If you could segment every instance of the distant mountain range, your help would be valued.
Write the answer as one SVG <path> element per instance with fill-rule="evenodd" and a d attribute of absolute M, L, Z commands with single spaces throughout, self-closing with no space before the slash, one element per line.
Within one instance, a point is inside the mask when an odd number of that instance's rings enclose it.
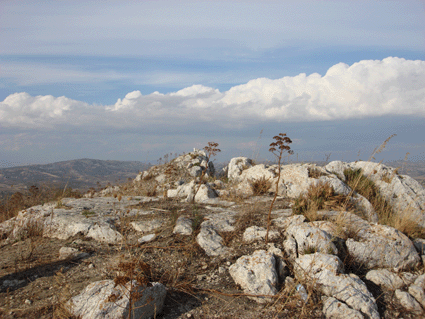
<path fill-rule="evenodd" d="M 109 183 L 114 184 L 125 182 L 129 178 L 134 179 L 139 172 L 147 169 L 151 166 L 142 162 L 134 161 L 119 161 L 107 160 L 85 159 L 72 160 L 40 165 L 34 165 L 5 168 L 0 169 L 0 193 L 7 193 L 21 191 L 33 185 L 37 185 L 45 184 L 51 186 L 64 187 L 68 182 L 68 187 L 75 189 L 85 190 L 100 185 L 104 186 Z"/>

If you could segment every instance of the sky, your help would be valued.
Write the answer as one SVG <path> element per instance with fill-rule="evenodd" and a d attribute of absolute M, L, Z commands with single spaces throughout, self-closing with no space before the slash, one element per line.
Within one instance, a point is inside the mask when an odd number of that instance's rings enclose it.
<path fill-rule="evenodd" d="M 394 1 L 307 1 L 303 0 L 221 1 L 121 1 L 1 0 L 0 8 L 0 168 L 31 164 L 42 164 L 74 159 L 133 160 L 155 163 L 166 154 L 180 154 L 205 147 L 208 142 L 217 142 L 221 151 L 215 158 L 220 163 L 236 156 L 246 156 L 259 161 L 276 159 L 268 150 L 274 135 L 285 132 L 292 141 L 291 147 L 294 152 L 288 161 L 340 160 L 349 161 L 370 159 L 375 149 L 395 133 L 382 152 L 374 156 L 376 161 L 408 160 L 425 162 L 425 2 L 412 0 Z"/>

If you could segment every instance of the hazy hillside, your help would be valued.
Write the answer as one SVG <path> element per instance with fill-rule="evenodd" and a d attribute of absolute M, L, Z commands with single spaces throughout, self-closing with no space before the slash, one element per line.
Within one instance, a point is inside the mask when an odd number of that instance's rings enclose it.
<path fill-rule="evenodd" d="M 138 172 L 147 169 L 150 165 L 136 161 L 121 161 L 86 159 L 65 161 L 42 165 L 35 165 L 6 168 L 0 169 L 0 192 L 15 192 L 26 188 L 32 185 L 38 185 L 42 184 L 58 186 L 64 186 L 68 181 L 68 186 L 77 189 L 83 190 L 92 187 L 96 187 L 98 182 L 103 186 L 109 182 L 113 184 L 119 182 L 123 182 L 128 178 L 135 178 Z"/>

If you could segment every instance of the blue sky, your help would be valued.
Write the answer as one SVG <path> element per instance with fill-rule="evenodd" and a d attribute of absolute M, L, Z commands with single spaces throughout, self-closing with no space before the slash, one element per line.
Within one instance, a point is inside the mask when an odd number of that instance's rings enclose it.
<path fill-rule="evenodd" d="M 267 151 L 274 135 L 285 131 L 293 140 L 292 147 L 299 160 L 322 160 L 330 153 L 330 160 L 365 160 L 390 135 L 397 134 L 377 159 L 392 160 L 403 159 L 408 151 L 410 160 L 425 160 L 425 7 L 423 1 L 125 1 L 6 1 L 0 2 L 0 152 L 0 167 L 83 158 L 154 161 L 166 153 L 180 153 L 203 147 L 210 141 L 218 142 L 222 150 L 218 159 L 223 161 L 235 156 L 243 156 L 274 159 Z"/>

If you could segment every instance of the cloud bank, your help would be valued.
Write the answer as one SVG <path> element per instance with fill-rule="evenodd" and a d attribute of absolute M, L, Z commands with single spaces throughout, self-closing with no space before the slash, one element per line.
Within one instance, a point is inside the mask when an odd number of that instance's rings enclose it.
<path fill-rule="evenodd" d="M 310 75 L 302 74 L 292 77 L 287 76 L 279 79 L 258 78 L 224 92 L 201 85 L 194 85 L 175 92 L 164 94 L 156 92 L 143 96 L 140 91 L 132 91 L 112 105 L 98 105 L 70 99 L 66 97 L 40 96 L 31 96 L 26 92 L 9 95 L 0 105 L 0 126 L 6 128 L 55 130 L 79 128 L 90 129 L 138 129 L 142 128 L 158 130 L 158 125 L 166 126 L 171 130 L 187 126 L 191 123 L 198 122 L 213 124 L 220 127 L 244 126 L 260 122 L 302 122 L 350 119 L 390 115 L 412 115 L 425 117 L 425 61 L 415 61 L 392 57 L 381 60 L 364 60 L 350 66 L 343 63 L 337 64 L 328 69 L 324 77 L 316 73 Z"/>

